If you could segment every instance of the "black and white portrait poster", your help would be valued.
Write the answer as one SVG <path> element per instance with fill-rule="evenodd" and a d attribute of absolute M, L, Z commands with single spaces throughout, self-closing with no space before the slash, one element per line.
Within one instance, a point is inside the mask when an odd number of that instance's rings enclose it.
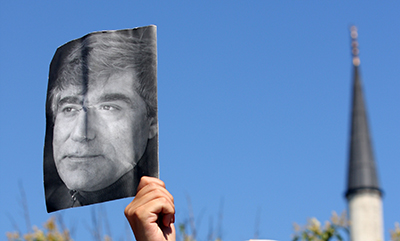
<path fill-rule="evenodd" d="M 157 71 L 156 26 L 147 26 L 133 29 L 95 32 L 67 43 L 57 49 L 50 65 L 46 105 L 46 130 L 44 150 L 44 182 L 47 211 L 52 212 L 62 209 L 87 205 L 121 198 L 134 196 L 140 179 L 143 175 L 158 177 L 158 129 L 157 106 Z"/>

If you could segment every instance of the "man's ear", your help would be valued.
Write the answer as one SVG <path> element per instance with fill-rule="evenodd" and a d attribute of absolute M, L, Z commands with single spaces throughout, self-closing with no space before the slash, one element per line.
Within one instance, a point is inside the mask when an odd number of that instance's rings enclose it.
<path fill-rule="evenodd" d="M 148 139 L 151 139 L 155 137 L 158 131 L 158 124 L 155 118 L 150 118 L 149 123 L 150 124 L 149 129 L 149 134 Z"/>

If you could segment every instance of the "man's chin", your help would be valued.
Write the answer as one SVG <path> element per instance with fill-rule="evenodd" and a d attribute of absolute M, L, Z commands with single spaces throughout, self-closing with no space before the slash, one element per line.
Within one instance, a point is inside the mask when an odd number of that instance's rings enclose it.
<path fill-rule="evenodd" d="M 93 171 L 93 169 L 89 172 L 81 169 L 76 171 L 70 172 L 65 172 L 64 175 L 60 175 L 62 180 L 68 189 L 72 190 L 90 192 L 98 191 L 108 187 L 120 179 L 124 174 L 120 175 L 119 173 L 112 172 L 108 172 L 108 174 L 104 174 L 104 170 L 97 169 L 97 171 Z"/>
<path fill-rule="evenodd" d="M 114 183 L 125 174 L 130 171 L 134 167 L 131 165 L 127 165 L 122 168 L 120 167 L 111 166 L 109 162 L 104 158 L 98 158 L 97 161 L 80 161 L 80 159 L 68 158 L 64 158 L 57 166 L 57 170 L 61 179 L 70 190 L 85 191 L 91 192 L 100 190 L 106 188 Z"/>
<path fill-rule="evenodd" d="M 97 173 L 94 169 L 87 171 L 84 169 L 74 170 L 76 171 L 65 172 L 60 175 L 61 178 L 69 190 L 86 191 L 91 192 L 100 190 L 112 184 L 110 180 L 106 180 L 104 174 L 103 175 L 100 169 Z"/>

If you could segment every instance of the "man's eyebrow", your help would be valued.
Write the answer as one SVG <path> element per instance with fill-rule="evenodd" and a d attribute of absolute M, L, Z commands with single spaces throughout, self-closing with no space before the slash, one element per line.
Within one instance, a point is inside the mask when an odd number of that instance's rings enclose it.
<path fill-rule="evenodd" d="M 57 105 L 58 107 L 63 105 L 66 104 L 80 104 L 82 105 L 83 103 L 82 98 L 80 98 L 76 96 L 67 96 L 65 97 L 64 97 L 58 101 Z"/>
<path fill-rule="evenodd" d="M 132 107 L 134 106 L 131 99 L 127 96 L 123 94 L 119 93 L 112 93 L 110 94 L 106 94 L 100 97 L 100 102 L 117 101 L 122 101 L 126 103 Z"/>

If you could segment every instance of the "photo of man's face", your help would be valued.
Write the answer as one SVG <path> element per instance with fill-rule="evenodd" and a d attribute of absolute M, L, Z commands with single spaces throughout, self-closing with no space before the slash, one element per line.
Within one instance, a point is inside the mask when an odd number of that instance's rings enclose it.
<path fill-rule="evenodd" d="M 155 43 L 155 26 L 129 30 L 105 32 L 90 34 L 81 39 L 72 41 L 59 48 L 53 59 L 50 71 L 47 107 L 47 124 L 45 150 L 45 187 L 48 210 L 53 211 L 60 209 L 105 201 L 127 196 L 133 196 L 136 190 L 136 181 L 143 175 L 158 176 L 158 134 L 156 86 L 156 50 L 150 46 L 145 37 L 149 38 L 151 43 Z M 55 168 L 55 172 L 50 168 L 53 164 Z M 60 185 L 56 185 L 58 177 Z"/>
<path fill-rule="evenodd" d="M 83 96 L 80 87 L 72 86 L 60 93 L 55 120 L 53 144 L 54 159 L 59 175 L 70 190 L 96 191 L 109 186 L 134 167 L 143 154 L 148 140 L 154 136 L 154 123 L 148 119 L 146 105 L 143 99 L 134 91 L 135 77 L 133 70 L 114 74 L 109 77 L 101 76 L 92 82 L 89 75 L 88 92 Z"/>

